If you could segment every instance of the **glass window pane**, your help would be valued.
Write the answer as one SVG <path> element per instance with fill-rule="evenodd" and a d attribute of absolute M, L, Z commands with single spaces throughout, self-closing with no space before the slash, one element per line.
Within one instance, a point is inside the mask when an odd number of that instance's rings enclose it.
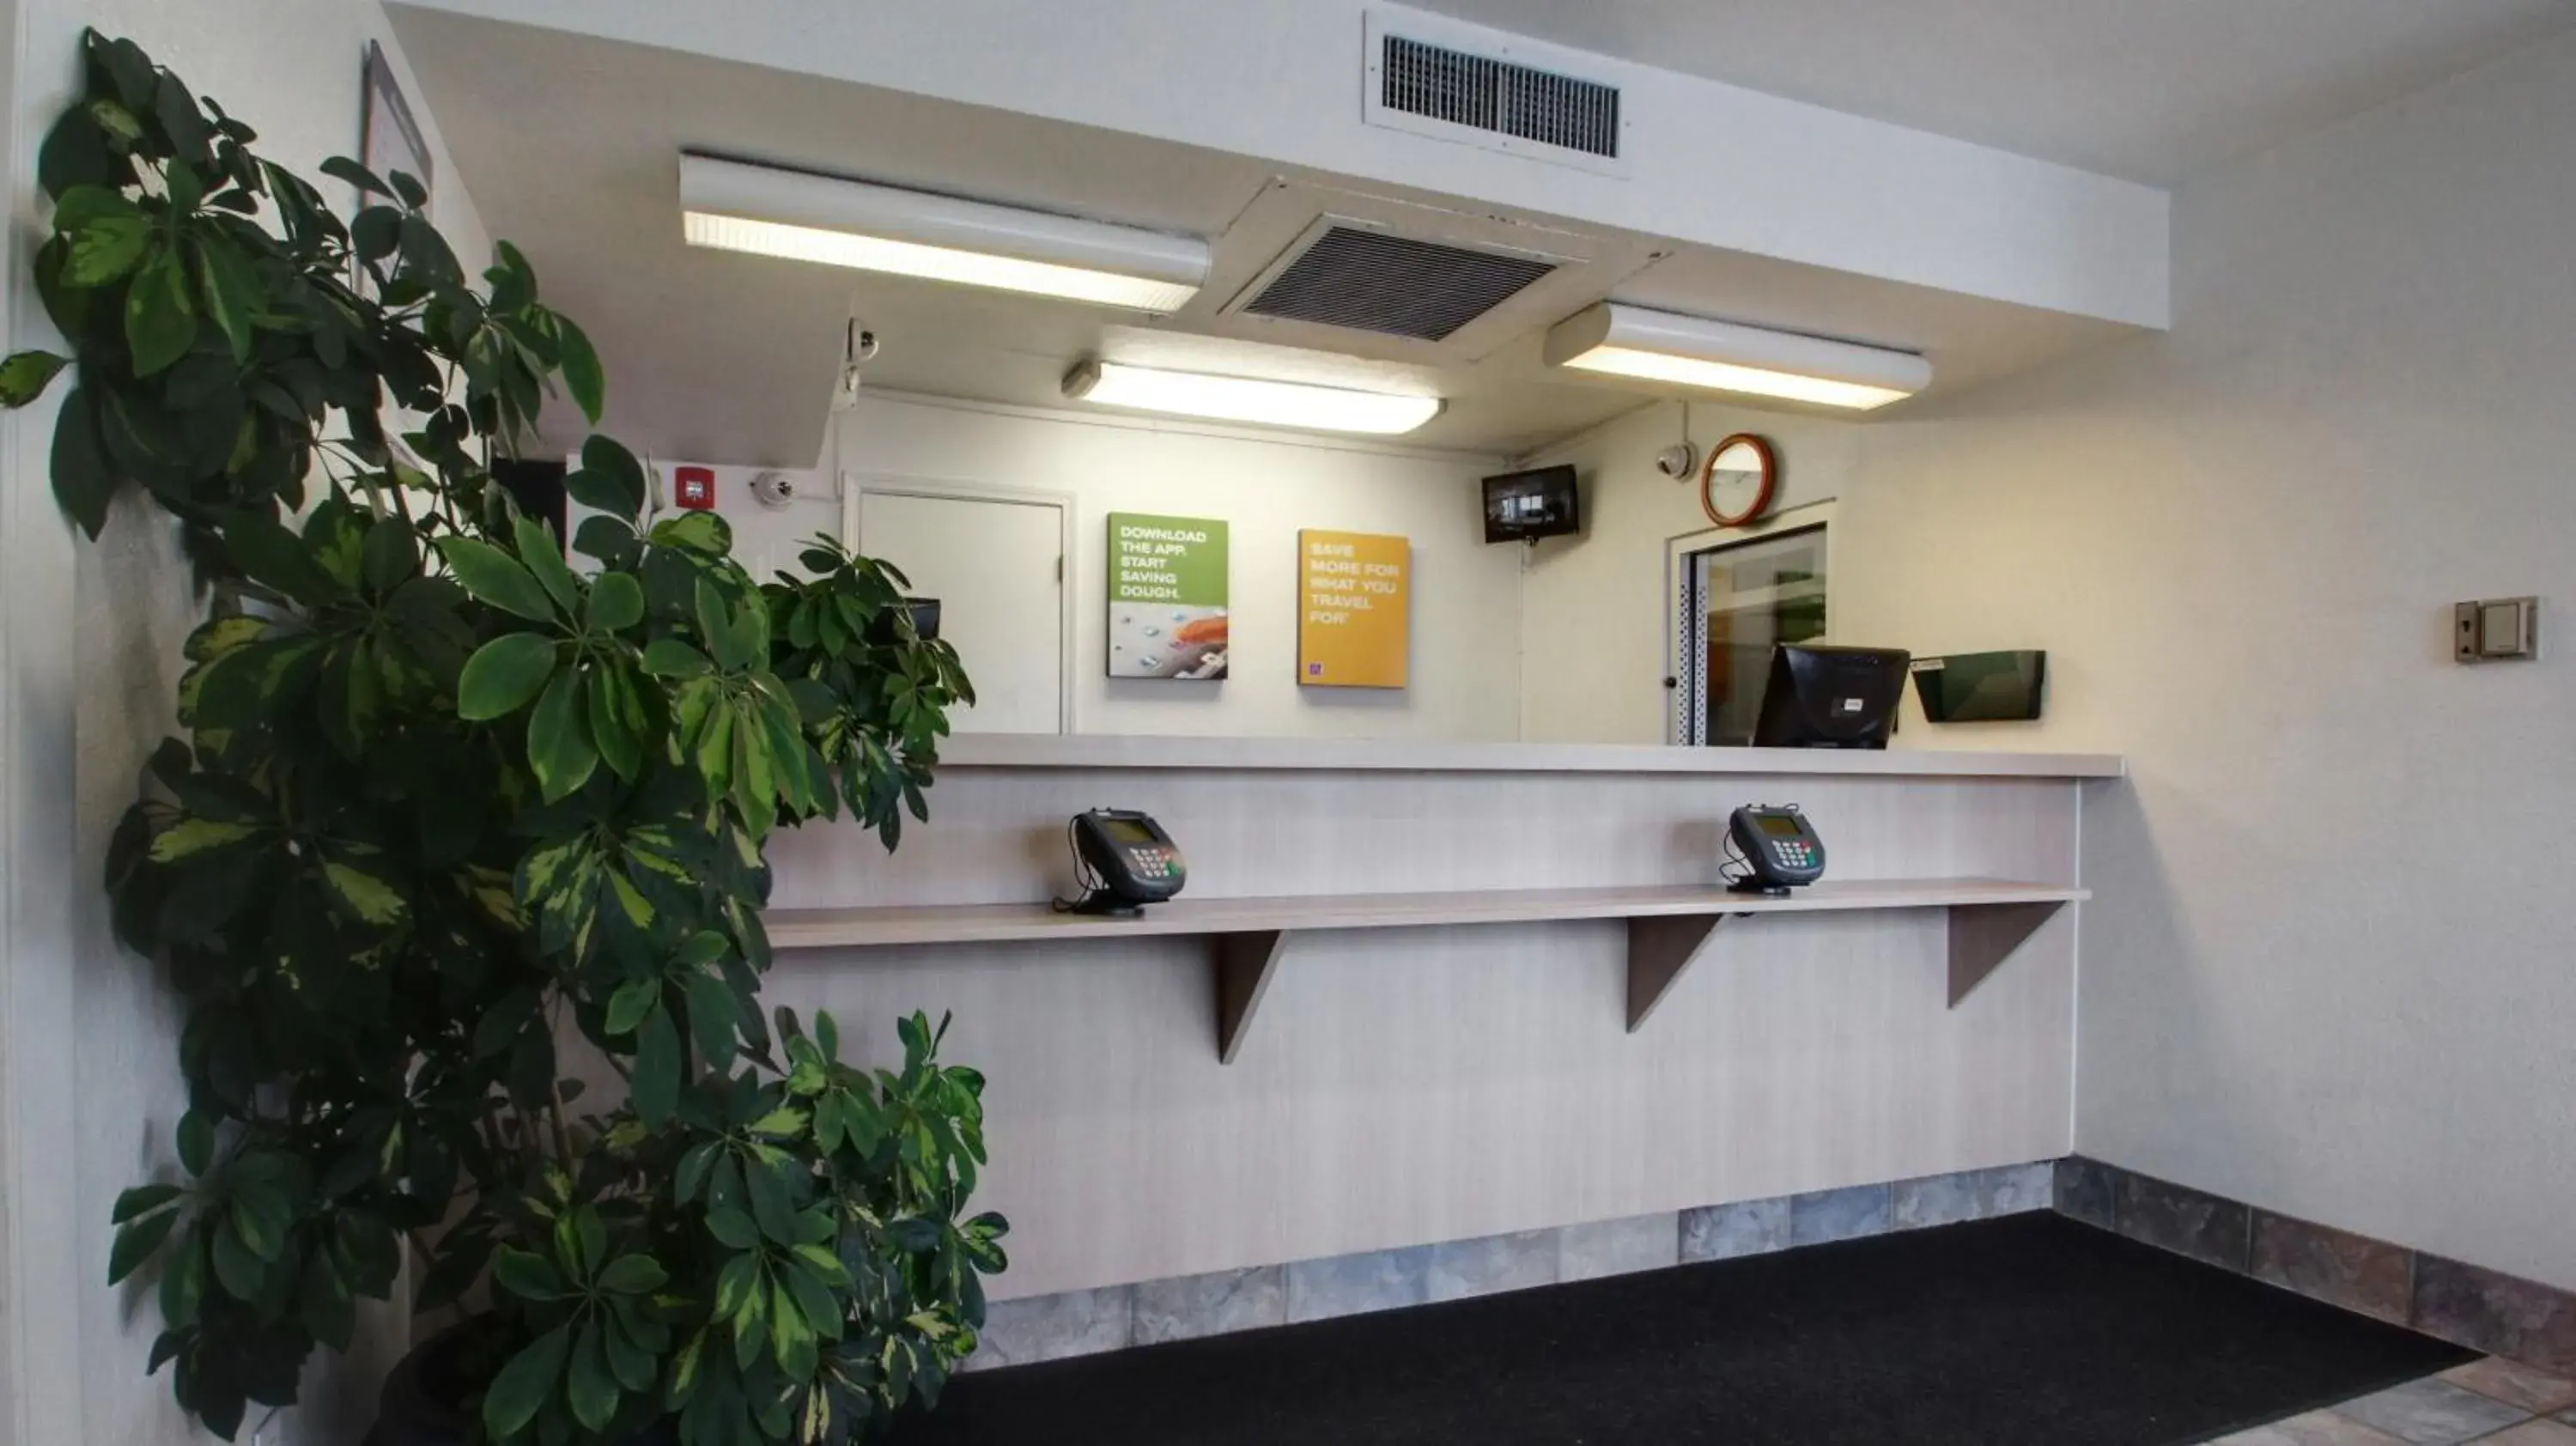
<path fill-rule="evenodd" d="M 1774 645 L 1820 639 L 1828 629 L 1825 529 L 1821 526 L 1701 552 L 1693 556 L 1698 642 L 1703 650 L 1704 712 L 1697 742 L 1725 745 L 1747 745 L 1753 736 Z"/>

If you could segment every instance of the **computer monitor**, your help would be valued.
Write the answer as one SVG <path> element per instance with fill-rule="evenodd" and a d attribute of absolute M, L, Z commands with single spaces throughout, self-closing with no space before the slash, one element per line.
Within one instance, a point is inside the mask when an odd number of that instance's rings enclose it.
<path fill-rule="evenodd" d="M 1884 749 L 1893 731 L 1908 672 L 1910 657 L 1906 651 L 1785 643 L 1775 649 L 1753 739 L 1756 747 Z"/>
<path fill-rule="evenodd" d="M 1485 541 L 1489 544 L 1513 541 L 1533 541 L 1546 537 L 1578 533 L 1581 527 L 1577 469 L 1569 464 L 1483 478 Z"/>

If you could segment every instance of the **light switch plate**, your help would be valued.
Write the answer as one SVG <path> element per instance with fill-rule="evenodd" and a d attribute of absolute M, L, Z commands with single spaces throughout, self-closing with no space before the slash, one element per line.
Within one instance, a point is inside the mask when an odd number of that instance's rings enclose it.
<path fill-rule="evenodd" d="M 2465 664 L 2536 660 L 2539 655 L 2538 622 L 2539 600 L 2536 596 L 2466 601 L 2455 604 L 2455 658 Z"/>

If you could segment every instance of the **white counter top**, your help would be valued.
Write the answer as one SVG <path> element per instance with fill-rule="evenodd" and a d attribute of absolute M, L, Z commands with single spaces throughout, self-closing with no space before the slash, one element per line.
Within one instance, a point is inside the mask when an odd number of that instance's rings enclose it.
<path fill-rule="evenodd" d="M 1925 750 L 1863 751 L 1229 737 L 1099 735 L 962 734 L 942 747 L 940 769 L 1127 769 L 1241 771 L 1527 772 L 1808 776 L 2115 778 L 2125 775 L 2125 761 L 2117 755 Z"/>

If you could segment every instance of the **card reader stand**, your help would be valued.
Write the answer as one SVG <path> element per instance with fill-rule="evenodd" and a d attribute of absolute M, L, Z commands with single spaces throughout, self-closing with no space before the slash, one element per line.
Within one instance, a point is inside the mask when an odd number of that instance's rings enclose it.
<path fill-rule="evenodd" d="M 1087 891 L 1064 906 L 1064 912 L 1086 916 L 1122 919 L 1138 919 L 1144 916 L 1144 906 L 1140 903 L 1130 902 L 1105 889 L 1094 889 Z"/>

